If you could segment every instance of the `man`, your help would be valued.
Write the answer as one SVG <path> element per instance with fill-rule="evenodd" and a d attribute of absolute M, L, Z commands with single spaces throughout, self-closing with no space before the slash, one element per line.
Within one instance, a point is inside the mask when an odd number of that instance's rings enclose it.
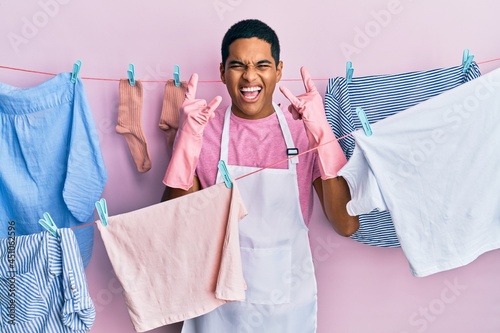
<path fill-rule="evenodd" d="M 224 160 L 230 175 L 233 179 L 246 175 L 236 181 L 249 214 L 240 224 L 240 242 L 244 276 L 248 287 L 245 302 L 230 302 L 204 315 L 185 322 L 182 332 L 316 332 L 316 285 L 307 228 L 312 209 L 312 183 L 316 191 L 326 216 L 336 232 L 346 237 L 355 232 L 359 226 L 357 218 L 348 215 L 345 208 L 350 196 L 347 183 L 336 174 L 347 161 L 327 122 L 322 99 L 306 70 L 302 67 L 301 72 L 306 92 L 296 97 L 286 87 L 279 87 L 290 102 L 289 112 L 283 112 L 272 100 L 276 84 L 281 79 L 283 64 L 279 57 L 280 48 L 278 38 L 270 27 L 258 20 L 244 20 L 233 25 L 226 33 L 222 42 L 221 80 L 225 84 L 231 99 L 230 107 L 217 109 L 222 99 L 219 95 L 209 103 L 195 98 L 198 77 L 194 73 L 190 80 L 181 112 L 180 126 L 171 160 L 164 179 L 167 186 L 162 200 L 170 199 L 196 191 L 222 181 L 217 166 L 218 160 Z M 305 151 L 310 147 L 318 148 L 314 152 L 292 157 L 298 151 Z"/>

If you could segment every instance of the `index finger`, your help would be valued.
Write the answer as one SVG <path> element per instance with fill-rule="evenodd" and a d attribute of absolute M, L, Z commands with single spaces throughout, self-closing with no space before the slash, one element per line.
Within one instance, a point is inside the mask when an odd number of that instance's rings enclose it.
<path fill-rule="evenodd" d="M 293 105 L 299 109 L 300 101 L 287 87 L 281 86 L 279 88 L 280 90 L 283 94 L 291 103 Z"/>
<path fill-rule="evenodd" d="M 208 106 L 209 112 L 213 112 L 220 104 L 222 102 L 222 98 L 221 96 L 217 96 L 206 106 Z"/>
<path fill-rule="evenodd" d="M 301 67 L 301 74 L 304 85 L 306 92 L 313 92 L 317 90 L 315 86 L 309 73 L 305 67 Z"/>
<path fill-rule="evenodd" d="M 185 95 L 185 99 L 190 100 L 194 100 L 195 98 L 197 88 L 198 80 L 198 74 L 194 73 L 191 76 L 189 81 L 188 82 L 186 91 Z"/>

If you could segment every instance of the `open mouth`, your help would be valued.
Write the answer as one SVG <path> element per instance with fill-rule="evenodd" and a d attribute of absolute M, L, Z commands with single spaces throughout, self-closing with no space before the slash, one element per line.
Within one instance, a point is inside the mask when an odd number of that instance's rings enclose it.
<path fill-rule="evenodd" d="M 263 88 L 259 87 L 255 86 L 257 87 L 244 87 L 240 89 L 240 92 L 246 100 L 251 101 L 257 99 L 262 89 Z"/>

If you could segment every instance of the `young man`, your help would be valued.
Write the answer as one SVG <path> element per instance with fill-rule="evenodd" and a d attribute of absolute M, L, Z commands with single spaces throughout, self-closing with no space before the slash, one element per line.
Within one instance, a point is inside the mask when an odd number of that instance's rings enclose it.
<path fill-rule="evenodd" d="M 272 100 L 276 85 L 281 79 L 283 64 L 279 57 L 280 48 L 278 38 L 270 27 L 258 20 L 244 20 L 233 25 L 225 34 L 222 44 L 221 80 L 226 86 L 231 99 L 231 106 L 217 109 L 222 99 L 218 96 L 209 103 L 195 98 L 198 77 L 194 73 L 189 82 L 185 100 L 181 108 L 180 126 L 171 160 L 164 179 L 166 187 L 163 201 L 196 191 L 222 181 L 216 165 L 220 159 L 225 161 L 230 175 L 233 179 L 270 165 L 274 165 L 236 181 L 249 214 L 240 224 L 240 242 L 244 276 L 248 287 L 245 302 L 230 302 L 204 315 L 184 322 L 183 332 L 316 332 L 316 285 L 307 227 L 312 209 L 312 183 L 317 193 L 325 214 L 336 232 L 347 237 L 358 229 L 358 218 L 347 215 L 346 204 L 351 199 L 346 181 L 337 176 L 337 171 L 346 163 L 346 159 L 327 122 L 322 99 L 306 70 L 301 68 L 306 93 L 295 97 L 286 87 L 279 87 L 290 102 L 289 112 L 283 112 Z M 304 152 L 310 147 L 317 147 L 316 151 L 291 158 L 294 151 Z"/>

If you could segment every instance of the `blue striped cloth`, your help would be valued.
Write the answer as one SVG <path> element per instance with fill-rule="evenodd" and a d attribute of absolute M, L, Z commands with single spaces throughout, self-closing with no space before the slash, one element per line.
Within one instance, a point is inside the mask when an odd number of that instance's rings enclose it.
<path fill-rule="evenodd" d="M 58 239 L 45 231 L 45 232 L 0 240 L 0 332 L 11 333 L 43 333 L 76 332 L 83 333 L 89 331 L 93 324 L 95 317 L 95 309 L 89 294 L 79 249 L 75 235 L 70 228 L 58 229 Z"/>
<path fill-rule="evenodd" d="M 343 76 L 329 79 L 325 95 L 325 111 L 327 119 L 336 137 L 340 138 L 362 127 L 355 111 L 357 107 L 362 107 L 368 119 L 371 124 L 404 110 L 448 90 L 452 89 L 481 75 L 478 65 L 474 61 L 463 74 L 463 66 L 399 74 L 370 76 L 353 78 L 349 84 Z M 368 245 L 384 247 L 400 247 L 399 241 L 389 212 L 375 210 L 367 214 L 359 215 L 360 228 L 351 237 L 355 240 Z M 354 149 L 355 141 L 351 135 L 339 141 L 341 146 L 347 158 L 350 158 Z"/>

